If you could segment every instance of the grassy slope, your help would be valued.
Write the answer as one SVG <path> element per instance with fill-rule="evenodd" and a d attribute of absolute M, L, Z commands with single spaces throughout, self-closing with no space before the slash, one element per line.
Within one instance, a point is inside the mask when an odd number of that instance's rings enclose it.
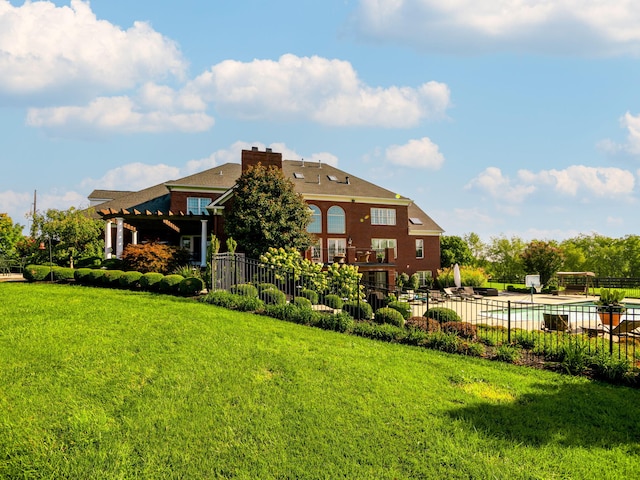
<path fill-rule="evenodd" d="M 0 478 L 15 476 L 29 478 L 213 478 L 217 477 L 276 478 L 632 478 L 640 467 L 640 413 L 637 390 L 591 383 L 587 380 L 342 335 L 169 297 L 78 287 L 0 283 Z"/>

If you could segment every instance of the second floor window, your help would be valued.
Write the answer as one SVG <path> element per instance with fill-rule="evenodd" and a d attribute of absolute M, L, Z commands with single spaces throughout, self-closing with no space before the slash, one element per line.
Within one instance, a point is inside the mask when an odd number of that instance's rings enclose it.
<path fill-rule="evenodd" d="M 191 197 L 187 197 L 187 214 L 202 215 L 206 213 L 206 206 L 210 204 L 212 200 L 209 198 Z"/>
<path fill-rule="evenodd" d="M 327 216 L 327 233 L 334 233 L 343 234 L 346 232 L 345 221 L 345 212 L 341 207 L 337 206 L 333 206 L 328 209 Z"/>
<path fill-rule="evenodd" d="M 307 231 L 310 233 L 322 233 L 322 220 L 320 208 L 314 205 L 309 205 L 309 208 L 312 213 L 310 222 L 307 227 Z"/>
<path fill-rule="evenodd" d="M 396 225 L 396 210 L 388 208 L 371 208 L 371 225 Z"/>
<path fill-rule="evenodd" d="M 424 240 L 422 239 L 416 239 L 416 258 L 424 258 Z"/>

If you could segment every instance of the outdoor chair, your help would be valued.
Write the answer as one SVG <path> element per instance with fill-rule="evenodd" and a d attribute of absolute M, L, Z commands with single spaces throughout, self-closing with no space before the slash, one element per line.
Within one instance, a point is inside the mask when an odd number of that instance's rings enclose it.
<path fill-rule="evenodd" d="M 569 323 L 567 314 L 559 314 L 543 313 L 542 330 L 546 331 L 550 331 L 569 332 Z"/>
<path fill-rule="evenodd" d="M 444 293 L 447 299 L 456 300 L 463 300 L 463 297 L 457 291 L 455 292 L 450 288 L 446 287 L 448 288 L 443 288 Z"/>
<path fill-rule="evenodd" d="M 601 324 L 594 328 L 583 327 L 583 331 L 587 333 L 591 337 L 607 334 L 618 336 L 623 336 L 640 337 L 640 332 L 635 332 L 640 326 L 640 320 L 626 320 L 623 320 L 611 330 L 608 325 Z"/>
<path fill-rule="evenodd" d="M 463 292 L 461 292 L 463 296 L 468 296 L 472 298 L 470 299 L 479 299 L 483 298 L 482 295 L 476 294 L 472 286 L 466 286 L 462 288 Z"/>

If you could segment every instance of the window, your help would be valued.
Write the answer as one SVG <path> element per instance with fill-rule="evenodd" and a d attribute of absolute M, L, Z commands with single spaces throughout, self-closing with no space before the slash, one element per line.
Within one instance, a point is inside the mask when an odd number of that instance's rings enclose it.
<path fill-rule="evenodd" d="M 396 239 L 371 239 L 371 245 L 373 250 L 378 254 L 384 254 L 384 250 L 387 248 L 394 248 L 394 255 L 396 259 L 398 257 L 397 250 L 397 243 Z"/>
<path fill-rule="evenodd" d="M 371 225 L 396 225 L 396 213 L 395 209 L 379 208 L 371 208 Z"/>
<path fill-rule="evenodd" d="M 416 239 L 415 244 L 416 242 L 416 258 L 424 258 L 424 240 L 422 239 Z"/>
<path fill-rule="evenodd" d="M 323 261 L 322 256 L 321 240 L 317 238 L 317 241 L 310 247 L 311 251 L 311 258 L 313 262 L 320 263 Z"/>
<path fill-rule="evenodd" d="M 329 261 L 331 261 L 335 255 L 342 254 L 342 255 L 346 254 L 346 239 L 342 238 L 335 238 L 333 239 L 327 239 L 328 257 Z"/>
<path fill-rule="evenodd" d="M 201 242 L 201 236 L 181 236 L 181 245 L 183 249 L 190 253 L 190 261 L 194 263 L 200 262 L 201 258 L 202 249 Z"/>
<path fill-rule="evenodd" d="M 416 217 L 410 217 L 409 220 L 411 224 L 416 225 L 423 225 L 423 223 L 421 219 Z"/>
<path fill-rule="evenodd" d="M 433 283 L 432 271 L 426 270 L 428 271 L 417 271 L 416 273 L 418 276 L 419 282 L 419 286 L 422 287 L 431 287 Z"/>
<path fill-rule="evenodd" d="M 327 216 L 327 233 L 337 233 L 344 234 L 346 230 L 345 229 L 345 215 L 344 211 L 341 207 L 337 206 L 333 206 L 328 209 Z"/>
<path fill-rule="evenodd" d="M 307 227 L 307 231 L 310 233 L 322 233 L 322 220 L 320 208 L 314 205 L 309 205 L 309 209 L 310 209 L 312 213 L 311 220 Z"/>
<path fill-rule="evenodd" d="M 211 198 L 187 197 L 187 214 L 201 215 L 206 214 L 206 206 L 212 202 Z"/>

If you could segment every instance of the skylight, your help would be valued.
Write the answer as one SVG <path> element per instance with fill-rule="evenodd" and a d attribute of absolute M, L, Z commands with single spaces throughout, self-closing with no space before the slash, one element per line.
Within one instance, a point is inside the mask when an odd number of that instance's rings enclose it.
<path fill-rule="evenodd" d="M 303 179 L 305 178 L 303 173 L 298 172 L 294 172 L 294 178 L 299 179 Z"/>
<path fill-rule="evenodd" d="M 416 217 L 410 217 L 409 220 L 411 224 L 418 225 L 422 225 L 423 223 L 421 219 Z"/>
<path fill-rule="evenodd" d="M 327 175 L 328 179 L 331 181 L 336 181 L 339 179 L 334 175 Z"/>

